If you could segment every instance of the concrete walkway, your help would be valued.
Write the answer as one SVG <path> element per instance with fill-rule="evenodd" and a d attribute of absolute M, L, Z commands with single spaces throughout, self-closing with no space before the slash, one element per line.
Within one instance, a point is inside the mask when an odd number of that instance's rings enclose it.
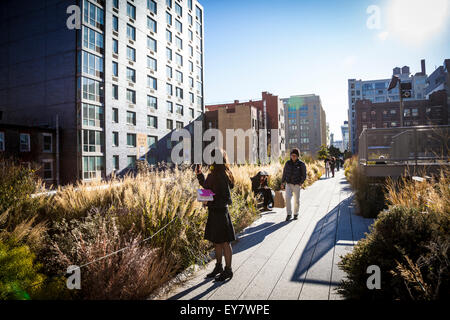
<path fill-rule="evenodd" d="M 305 190 L 301 191 L 300 215 L 298 220 L 285 222 L 285 209 L 276 209 L 271 212 L 263 213 L 262 217 L 243 232 L 233 247 L 233 266 L 234 278 L 224 283 L 217 283 L 204 277 L 214 268 L 215 260 L 196 272 L 182 285 L 178 285 L 162 298 L 167 299 L 265 300 L 269 299 L 284 300 L 307 299 L 322 300 L 343 299 L 334 290 L 345 275 L 337 266 L 341 256 L 351 251 L 355 243 L 364 236 L 373 220 L 356 216 L 351 203 L 352 193 L 342 170 L 337 172 L 335 178 L 321 179 Z"/>

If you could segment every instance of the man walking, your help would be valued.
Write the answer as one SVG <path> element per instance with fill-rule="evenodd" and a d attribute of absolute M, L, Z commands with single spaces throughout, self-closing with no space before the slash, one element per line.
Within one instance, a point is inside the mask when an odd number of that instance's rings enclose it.
<path fill-rule="evenodd" d="M 291 202 L 293 196 L 294 199 L 294 220 L 297 220 L 299 212 L 299 208 L 300 192 L 301 186 L 305 181 L 307 176 L 305 163 L 299 160 L 299 150 L 295 148 L 291 151 L 290 158 L 286 163 L 283 170 L 282 181 L 282 189 L 286 188 L 286 208 L 287 214 L 286 221 L 289 221 L 292 215 Z"/>

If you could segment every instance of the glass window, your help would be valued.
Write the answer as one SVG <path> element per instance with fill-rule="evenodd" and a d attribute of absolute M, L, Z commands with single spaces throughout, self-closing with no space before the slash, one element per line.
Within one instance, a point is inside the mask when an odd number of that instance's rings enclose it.
<path fill-rule="evenodd" d="M 135 156 L 127 156 L 127 164 L 128 168 L 134 168 L 136 167 L 136 163 L 137 157 Z"/>
<path fill-rule="evenodd" d="M 83 178 L 85 179 L 89 179 L 100 178 L 103 170 L 104 170 L 103 159 L 103 157 L 94 157 L 90 156 L 92 157 L 83 157 Z"/>
<path fill-rule="evenodd" d="M 128 60 L 135 61 L 136 61 L 136 51 L 135 49 L 128 46 L 127 47 L 127 56 Z"/>
<path fill-rule="evenodd" d="M 43 133 L 43 152 L 52 152 L 52 134 L 47 133 Z"/>
<path fill-rule="evenodd" d="M 166 90 L 168 95 L 171 95 L 169 96 L 173 95 L 173 88 L 171 84 L 167 83 Z"/>
<path fill-rule="evenodd" d="M 127 146 L 134 147 L 136 147 L 136 134 L 128 133 L 127 134 Z"/>
<path fill-rule="evenodd" d="M 183 58 L 180 54 L 176 53 L 176 62 L 179 66 L 183 66 Z"/>
<path fill-rule="evenodd" d="M 181 83 L 183 82 L 183 75 L 180 71 L 176 71 L 176 80 Z"/>
<path fill-rule="evenodd" d="M 173 130 L 173 120 L 169 119 L 167 119 L 166 126 L 168 130 Z"/>
<path fill-rule="evenodd" d="M 151 108 L 157 109 L 157 98 L 152 96 L 147 96 L 147 106 Z"/>
<path fill-rule="evenodd" d="M 83 58 L 83 63 L 82 61 L 83 68 L 83 72 L 97 77 L 102 77 L 103 71 L 103 58 L 97 56 L 92 54 L 85 51 L 82 52 Z"/>
<path fill-rule="evenodd" d="M 193 3 L 192 0 L 188 0 L 188 7 L 191 11 L 193 7 Z"/>
<path fill-rule="evenodd" d="M 168 78 L 172 78 L 173 74 L 172 76 L 172 67 L 168 66 L 166 66 L 166 73 Z"/>
<path fill-rule="evenodd" d="M 190 116 L 192 118 L 194 118 L 194 109 L 193 108 L 189 108 Z"/>
<path fill-rule="evenodd" d="M 112 132 L 112 144 L 114 147 L 118 147 L 119 145 L 119 132 Z"/>
<path fill-rule="evenodd" d="M 84 0 L 84 21 L 94 27 L 100 28 L 103 26 L 104 22 L 103 18 L 104 14 L 104 10 L 100 8 L 86 0 Z"/>
<path fill-rule="evenodd" d="M 147 59 L 147 68 L 148 68 L 154 71 L 157 71 L 157 60 L 153 58 L 148 56 Z"/>
<path fill-rule="evenodd" d="M 112 70 L 113 76 L 118 77 L 118 63 L 113 61 L 112 64 Z"/>
<path fill-rule="evenodd" d="M 118 54 L 118 40 L 114 39 L 112 41 L 113 53 Z"/>
<path fill-rule="evenodd" d="M 113 5 L 112 3 L 113 7 L 114 8 L 119 9 L 119 0 L 113 0 Z"/>
<path fill-rule="evenodd" d="M 176 129 L 182 129 L 184 127 L 184 123 L 182 122 L 177 121 L 176 124 Z"/>
<path fill-rule="evenodd" d="M 183 99 L 183 89 L 178 87 L 176 87 L 176 96 L 181 99 Z"/>
<path fill-rule="evenodd" d="M 167 101 L 167 109 L 168 113 L 173 113 L 173 103 L 169 101 Z"/>
<path fill-rule="evenodd" d="M 178 49 L 182 50 L 183 48 L 183 44 L 182 39 L 176 36 L 176 45 Z"/>
<path fill-rule="evenodd" d="M 102 85 L 100 82 L 90 79 L 83 77 L 81 81 L 82 81 L 82 95 L 83 99 L 90 100 L 98 102 L 102 102 L 103 94 L 103 90 Z"/>
<path fill-rule="evenodd" d="M 147 145 L 149 149 L 154 148 L 156 147 L 156 143 L 158 140 L 159 139 L 155 136 L 147 136 Z"/>
<path fill-rule="evenodd" d="M 180 16 L 181 17 L 183 13 L 182 12 L 182 8 L 179 4 L 175 2 L 175 10 L 176 14 Z"/>
<path fill-rule="evenodd" d="M 197 5 L 196 8 L 196 19 L 202 23 L 202 11 Z"/>
<path fill-rule="evenodd" d="M 128 68 L 127 69 L 127 80 L 134 83 L 136 82 L 136 71 L 134 69 Z"/>
<path fill-rule="evenodd" d="M 82 130 L 83 132 L 83 151 L 86 152 L 102 152 L 103 142 L 103 134 L 101 131 L 87 130 Z"/>
<path fill-rule="evenodd" d="M 172 59 L 172 50 L 170 48 L 166 48 L 166 55 L 167 59 L 171 61 Z"/>
<path fill-rule="evenodd" d="M 189 71 L 192 72 L 193 72 L 194 69 L 193 62 L 190 61 L 188 62 L 189 66 Z"/>
<path fill-rule="evenodd" d="M 194 53 L 193 48 L 191 45 L 187 46 L 189 47 L 189 53 L 190 57 L 193 57 L 193 51 Z"/>
<path fill-rule="evenodd" d="M 157 25 L 156 21 L 149 17 L 147 17 L 147 26 L 149 30 L 155 33 L 157 32 Z"/>
<path fill-rule="evenodd" d="M 128 24 L 127 25 L 127 35 L 128 39 L 135 41 L 136 39 L 136 31 L 134 27 Z"/>
<path fill-rule="evenodd" d="M 151 128 L 155 128 L 156 130 L 157 126 L 157 118 L 154 116 L 152 116 L 148 115 L 147 118 L 147 126 Z"/>
<path fill-rule="evenodd" d="M 193 77 L 189 77 L 189 86 L 190 88 L 194 88 L 194 81 Z"/>
<path fill-rule="evenodd" d="M 166 40 L 171 43 L 172 41 L 172 35 L 171 31 L 167 30 L 166 31 Z"/>
<path fill-rule="evenodd" d="M 101 106 L 97 106 L 89 104 L 83 103 L 82 106 L 82 111 L 83 125 L 88 126 L 90 126 L 101 127 L 101 123 L 104 119 L 103 107 Z"/>
<path fill-rule="evenodd" d="M 113 15 L 112 23 L 113 27 L 113 31 L 114 31 L 118 32 L 119 30 L 119 21 L 117 16 Z"/>
<path fill-rule="evenodd" d="M 193 41 L 193 32 L 190 30 L 188 30 L 188 32 L 189 40 Z"/>
<path fill-rule="evenodd" d="M 119 113 L 118 108 L 113 108 L 112 111 L 113 111 L 112 120 L 114 123 L 118 123 L 119 121 Z"/>
<path fill-rule="evenodd" d="M 83 27 L 83 46 L 94 51 L 99 52 L 104 48 L 104 39 L 103 35 L 91 29 L 84 26 Z"/>
<path fill-rule="evenodd" d="M 113 155 L 113 159 L 112 164 L 113 162 L 112 166 L 113 164 L 113 170 L 117 171 L 120 170 L 119 163 L 119 156 L 117 155 Z"/>
<path fill-rule="evenodd" d="M 136 114 L 135 112 L 127 111 L 127 124 L 136 126 Z"/>
<path fill-rule="evenodd" d="M 53 178 L 53 160 L 44 160 L 43 163 L 43 179 L 46 180 L 52 180 Z"/>
<path fill-rule="evenodd" d="M 147 80 L 148 84 L 146 85 L 152 89 L 157 90 L 157 79 L 153 77 L 149 76 L 148 75 Z"/>
<path fill-rule="evenodd" d="M 127 3 L 127 13 L 128 17 L 129 17 L 135 20 L 136 18 L 136 10 L 135 6 L 131 5 L 133 4 Z"/>
<path fill-rule="evenodd" d="M 168 25 L 172 25 L 172 15 L 170 13 L 166 12 L 166 21 Z"/>
<path fill-rule="evenodd" d="M 178 104 L 176 104 L 176 113 L 182 115 L 184 115 L 184 109 L 182 105 Z"/>
<path fill-rule="evenodd" d="M 148 10 L 155 14 L 157 14 L 157 3 L 155 1 L 151 0 L 147 0 L 147 6 Z"/>
<path fill-rule="evenodd" d="M 136 102 L 136 92 L 132 90 L 128 89 L 127 90 L 127 101 L 130 103 L 135 104 Z"/>
<path fill-rule="evenodd" d="M 147 37 L 147 48 L 155 52 L 157 52 L 157 41 L 154 39 L 150 37 Z"/>
<path fill-rule="evenodd" d="M 172 8 L 172 0 L 166 0 L 166 5 L 170 8 Z"/>
<path fill-rule="evenodd" d="M 194 94 L 190 92 L 189 94 L 190 98 L 190 102 L 193 103 L 195 102 Z"/>
<path fill-rule="evenodd" d="M 112 87 L 112 97 L 114 100 L 118 100 L 118 85 L 113 84 Z"/>
<path fill-rule="evenodd" d="M 182 33 L 182 23 L 176 19 L 175 23 L 176 29 L 178 32 Z"/>

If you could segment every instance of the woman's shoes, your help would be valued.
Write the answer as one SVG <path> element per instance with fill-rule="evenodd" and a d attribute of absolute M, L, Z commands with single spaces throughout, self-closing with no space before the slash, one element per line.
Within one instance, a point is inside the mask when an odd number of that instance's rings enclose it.
<path fill-rule="evenodd" d="M 216 265 L 213 271 L 205 276 L 208 278 L 213 278 L 220 274 L 224 271 L 222 265 L 223 264 L 217 264 L 216 262 Z"/>
<path fill-rule="evenodd" d="M 227 267 L 225 267 L 225 270 L 221 272 L 218 276 L 215 277 L 215 281 L 217 281 L 222 282 L 232 278 L 233 277 L 233 273 L 231 268 Z"/>

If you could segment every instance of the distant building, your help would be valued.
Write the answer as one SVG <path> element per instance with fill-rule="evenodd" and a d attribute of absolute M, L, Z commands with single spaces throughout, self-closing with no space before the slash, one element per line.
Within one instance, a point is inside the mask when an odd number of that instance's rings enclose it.
<path fill-rule="evenodd" d="M 285 142 L 285 124 L 284 107 L 278 96 L 266 92 L 262 92 L 262 100 L 256 100 L 242 101 L 236 100 L 229 103 L 215 104 L 206 106 L 206 111 L 215 111 L 221 108 L 226 108 L 244 106 L 251 106 L 257 109 L 261 114 L 264 123 L 263 127 L 268 130 L 267 144 L 268 152 L 268 156 L 276 158 L 285 154 L 286 149 Z M 272 130 L 274 130 L 275 135 L 271 135 Z"/>
<path fill-rule="evenodd" d="M 448 110 L 447 95 L 445 91 L 441 90 L 431 94 L 429 100 L 416 100 L 404 102 L 404 127 L 427 125 L 448 125 Z M 393 128 L 400 127 L 400 116 L 399 111 L 400 107 L 398 102 L 392 102 L 374 103 L 369 100 L 358 100 L 355 105 L 356 113 L 356 153 L 358 150 L 359 136 L 364 129 L 373 128 Z"/>
<path fill-rule="evenodd" d="M 59 167 L 57 151 L 57 137 L 55 129 L 43 127 L 36 127 L 5 124 L 0 124 L 0 156 L 6 159 L 10 158 L 18 161 L 24 165 L 37 167 L 37 174 L 47 185 L 56 185 L 59 181 Z"/>
<path fill-rule="evenodd" d="M 315 156 L 319 150 L 321 145 L 327 145 L 326 116 L 322 106 L 321 100 L 319 96 L 312 94 L 300 95 L 292 96 L 289 98 L 282 99 L 285 108 L 287 149 L 298 148 L 302 153 L 306 153 Z"/>
<path fill-rule="evenodd" d="M 348 121 L 344 121 L 344 125 L 341 126 L 342 137 L 343 141 L 342 140 L 343 145 L 343 149 L 348 151 L 349 149 L 349 130 Z"/>
<path fill-rule="evenodd" d="M 341 140 L 335 140 L 337 141 L 333 141 L 332 146 L 340 150 L 340 152 L 344 152 L 346 150 L 343 147 L 343 141 Z"/>
<path fill-rule="evenodd" d="M 356 124 L 355 105 L 357 101 L 365 99 L 370 101 L 373 103 L 381 103 L 399 101 L 399 92 L 398 87 L 390 91 L 387 90 L 387 89 L 392 78 L 385 78 L 387 79 L 373 80 L 364 80 L 348 79 L 348 95 L 349 107 L 348 111 L 349 125 L 349 142 L 351 151 L 355 154 L 357 146 L 356 142 L 358 137 L 356 133 Z M 425 99 L 425 91 L 427 76 L 425 66 L 425 60 L 421 60 L 421 71 L 413 75 L 410 73 L 410 69 L 407 65 L 401 68 L 397 67 L 393 69 L 393 74 L 399 77 L 403 83 L 407 82 L 411 83 L 412 89 L 410 98 L 403 99 L 406 101 L 420 100 Z"/>

